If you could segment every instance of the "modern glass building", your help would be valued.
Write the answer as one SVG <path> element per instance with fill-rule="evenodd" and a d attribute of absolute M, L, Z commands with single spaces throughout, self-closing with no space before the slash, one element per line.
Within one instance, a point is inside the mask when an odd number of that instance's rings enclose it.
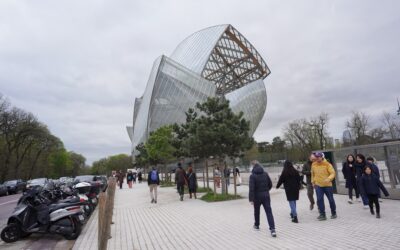
<path fill-rule="evenodd" d="M 244 118 L 250 121 L 251 129 L 250 134 L 254 133 L 265 112 L 267 101 L 267 96 L 263 79 L 270 74 L 270 70 L 263 59 L 249 41 L 231 25 L 218 25 L 201 30 L 189 36 L 179 44 L 170 57 L 162 55 L 155 61 L 143 96 L 135 99 L 133 115 L 133 126 L 128 126 L 127 130 L 132 143 L 132 155 L 135 155 L 135 146 L 147 140 L 149 133 L 164 125 L 185 122 L 185 112 L 190 108 L 194 108 L 196 103 L 205 101 L 208 97 L 223 96 L 229 100 L 231 108 L 235 112 L 244 111 Z"/>

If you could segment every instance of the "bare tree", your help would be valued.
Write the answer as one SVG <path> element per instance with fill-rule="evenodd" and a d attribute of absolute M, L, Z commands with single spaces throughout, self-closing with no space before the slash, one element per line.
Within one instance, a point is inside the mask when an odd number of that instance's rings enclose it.
<path fill-rule="evenodd" d="M 391 139 L 398 139 L 400 136 L 400 122 L 398 118 L 385 111 L 382 115 L 382 122 L 384 126 L 384 128 L 387 132 Z"/>
<path fill-rule="evenodd" d="M 350 132 L 352 137 L 358 145 L 363 144 L 367 143 L 366 142 L 365 138 L 368 137 L 367 133 L 369 126 L 370 128 L 369 118 L 365 113 L 356 111 L 352 111 L 352 117 L 346 123 L 346 128 L 348 128 Z"/>

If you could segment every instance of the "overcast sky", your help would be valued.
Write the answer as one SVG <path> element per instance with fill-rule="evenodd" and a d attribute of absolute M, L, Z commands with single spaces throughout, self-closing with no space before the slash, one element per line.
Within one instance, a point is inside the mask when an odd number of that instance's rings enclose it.
<path fill-rule="evenodd" d="M 251 42 L 264 58 L 272 72 L 265 80 L 268 96 L 267 111 L 254 137 L 258 141 L 270 140 L 274 137 L 282 134 L 282 128 L 291 120 L 318 115 L 322 111 L 330 115 L 329 132 L 335 138 L 341 138 L 345 122 L 350 116 L 352 110 L 363 111 L 376 118 L 385 110 L 396 114 L 396 98 L 400 96 L 400 1 L 298 1 L 229 1 L 173 1 L 91 0 L 82 1 L 26 0 L 0 0 L 0 91 L 15 105 L 33 113 L 48 126 L 51 132 L 63 140 L 67 149 L 83 154 L 89 162 L 114 154 L 130 152 L 130 142 L 124 126 L 132 124 L 134 98 L 142 95 L 154 60 L 161 54 L 169 56 L 180 41 L 192 33 L 209 26 L 230 23 L 236 28 Z"/>

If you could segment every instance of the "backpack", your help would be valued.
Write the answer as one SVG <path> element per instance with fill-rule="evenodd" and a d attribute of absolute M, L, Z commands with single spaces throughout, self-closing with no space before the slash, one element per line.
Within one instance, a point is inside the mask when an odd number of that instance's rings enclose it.
<path fill-rule="evenodd" d="M 131 181 L 132 180 L 132 176 L 130 175 L 128 175 L 128 181 Z"/>
<path fill-rule="evenodd" d="M 158 179 L 157 171 L 156 170 L 152 170 L 151 175 L 151 180 L 153 181 L 157 181 Z"/>

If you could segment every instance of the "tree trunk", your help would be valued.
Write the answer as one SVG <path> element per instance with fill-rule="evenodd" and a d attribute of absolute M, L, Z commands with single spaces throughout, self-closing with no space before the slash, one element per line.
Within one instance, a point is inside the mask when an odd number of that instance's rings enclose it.
<path fill-rule="evenodd" d="M 222 170 L 223 171 L 220 171 L 221 178 L 220 183 L 221 181 L 221 194 L 225 194 L 227 193 L 225 174 L 225 163 L 224 165 L 220 164 L 223 162 L 219 161 L 219 164 L 218 164 Z"/>
<path fill-rule="evenodd" d="M 207 185 L 207 189 L 209 189 L 209 174 L 208 170 L 209 172 L 208 167 L 208 159 L 206 159 L 206 164 L 205 162 L 206 166 L 206 173 Z"/>

